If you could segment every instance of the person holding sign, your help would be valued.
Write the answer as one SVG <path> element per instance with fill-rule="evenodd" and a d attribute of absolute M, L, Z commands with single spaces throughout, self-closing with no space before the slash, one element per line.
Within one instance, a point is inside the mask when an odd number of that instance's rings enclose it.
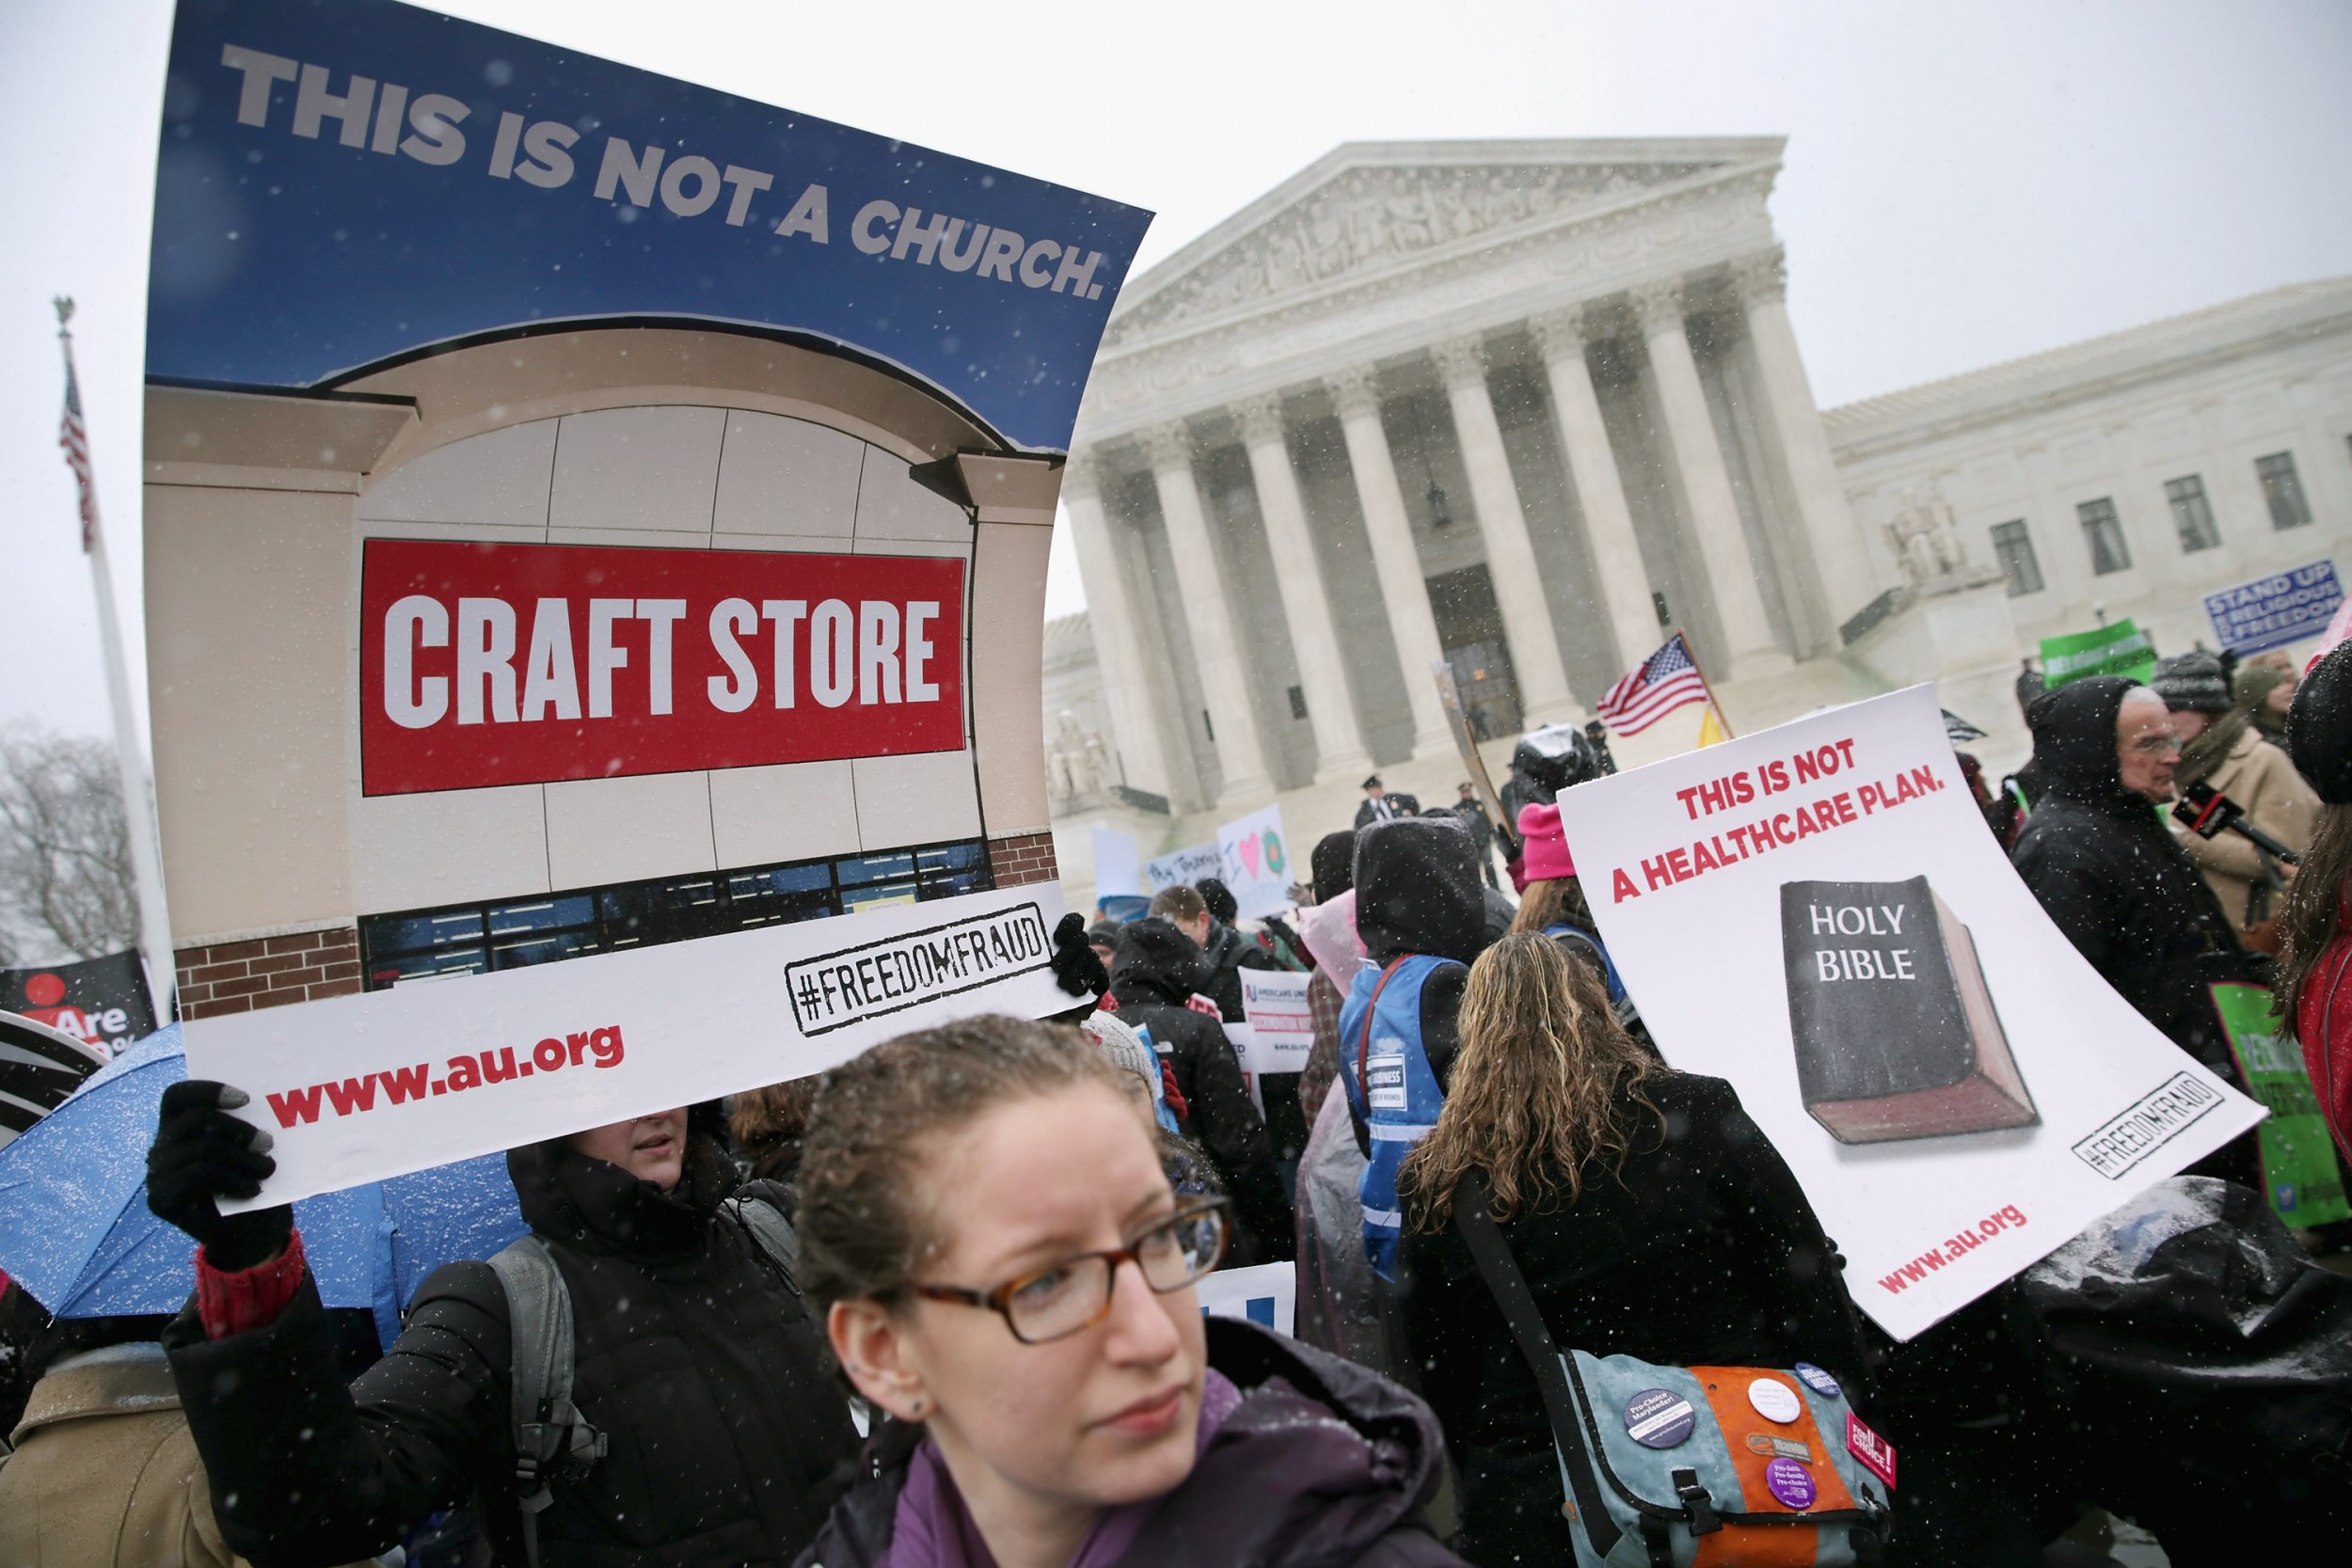
<path fill-rule="evenodd" d="M 1475 1563 L 1563 1563 L 1575 1560 L 1550 1433 L 1538 1386 L 1452 1215 L 1470 1173 L 1482 1174 L 1495 1197 L 1496 1218 L 1558 1347 L 1676 1366 L 1783 1366 L 1808 1362 L 1848 1386 L 1863 1368 L 1858 1325 L 1839 1275 L 1842 1263 L 1794 1177 L 1724 1080 L 1669 1070 L 1616 1025 L 1598 973 L 1538 932 L 1516 932 L 1476 958 L 1461 1003 L 1458 1052 L 1438 1124 L 1407 1157 L 1397 1181 L 1406 1217 L 1406 1328 L 1462 1478 L 1460 1548 Z"/>
<path fill-rule="evenodd" d="M 1174 1192 L 1146 1127 L 1104 1055 L 1061 1031 L 1011 1018 L 982 1016 L 894 1039 L 830 1073 L 816 1110 L 803 1192 L 803 1275 L 845 1372 L 880 1416 L 858 1483 L 801 1561 L 808 1568 L 1171 1568 L 1187 1564 L 1277 1563 L 1311 1568 L 1459 1568 L 1422 1513 L 1445 1470 L 1442 1444 L 1427 1407 L 1385 1378 L 1241 1320 L 1204 1317 L 1194 1289 L 1224 1255 L 1225 1205 Z"/>
<path fill-rule="evenodd" d="M 346 1388 L 289 1207 L 221 1214 L 218 1200 L 251 1198 L 274 1169 L 267 1134 L 230 1115 L 244 1096 L 220 1083 L 190 1079 L 165 1091 L 147 1186 L 153 1212 L 199 1242 L 197 1297 L 163 1337 L 226 1540 L 261 1566 L 341 1561 L 385 1552 L 434 1513 L 472 1499 L 505 1564 L 785 1564 L 821 1523 L 830 1476 L 858 1447 L 847 1406 L 824 1372 L 821 1338 L 787 1270 L 759 1237 L 761 1217 L 723 1205 L 737 1182 L 719 1141 L 678 1110 L 641 1117 L 508 1152 L 524 1218 L 552 1261 L 571 1313 L 570 1366 L 556 1365 L 540 1320 L 512 1304 L 501 1273 L 487 1262 L 453 1262 L 425 1279 L 389 1354 Z M 537 1512 L 519 1480 L 513 1382 L 532 1369 L 561 1371 L 588 1439 L 555 1453 Z M 562 1433 L 562 1410 L 535 1418 Z"/>

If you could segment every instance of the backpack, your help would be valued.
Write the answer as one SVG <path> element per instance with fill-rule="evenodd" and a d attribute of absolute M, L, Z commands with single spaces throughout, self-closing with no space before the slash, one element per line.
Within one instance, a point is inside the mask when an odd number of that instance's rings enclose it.
<path fill-rule="evenodd" d="M 488 1259 L 508 1301 L 512 1342 L 511 1426 L 516 1458 L 517 1497 L 526 1564 L 539 1568 L 538 1516 L 552 1502 L 551 1481 L 581 1479 L 608 1453 L 608 1437 L 590 1424 L 571 1400 L 575 1357 L 573 1313 L 568 1289 L 546 1242 L 528 1234 Z M 798 1239 L 791 1223 L 772 1200 L 755 1190 L 725 1200 L 720 1210 L 743 1229 L 758 1252 L 797 1294 Z"/>
<path fill-rule="evenodd" d="M 1803 1361 L 1793 1369 L 1657 1366 L 1625 1354 L 1601 1357 L 1556 1349 L 1532 1291 L 1489 1211 L 1491 1193 L 1483 1173 L 1464 1175 L 1454 1198 L 1454 1220 L 1538 1386 L 1552 1437 L 1577 1568 L 1677 1568 L 1703 1557 L 1713 1564 L 1807 1562 L 1828 1568 L 1881 1562 L 1888 1529 L 1895 1453 L 1853 1411 L 1836 1379 Z"/>

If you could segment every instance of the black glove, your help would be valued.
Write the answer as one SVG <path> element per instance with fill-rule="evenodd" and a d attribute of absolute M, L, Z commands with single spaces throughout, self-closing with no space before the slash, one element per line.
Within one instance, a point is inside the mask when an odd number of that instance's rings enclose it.
<path fill-rule="evenodd" d="M 152 1213 L 197 1240 L 213 1268 L 232 1273 L 268 1261 L 282 1253 L 292 1235 L 292 1208 L 281 1205 L 224 1217 L 215 1200 L 251 1198 L 275 1169 L 270 1133 L 227 1114 L 250 1102 L 246 1092 L 215 1081 L 188 1080 L 167 1086 L 161 1101 L 157 1136 L 148 1154 L 147 1199 Z"/>
<path fill-rule="evenodd" d="M 1055 930 L 1055 952 L 1049 964 L 1062 991 L 1074 997 L 1098 997 L 1109 988 L 1109 976 L 1101 959 L 1089 942 L 1087 923 L 1079 913 L 1067 913 Z"/>

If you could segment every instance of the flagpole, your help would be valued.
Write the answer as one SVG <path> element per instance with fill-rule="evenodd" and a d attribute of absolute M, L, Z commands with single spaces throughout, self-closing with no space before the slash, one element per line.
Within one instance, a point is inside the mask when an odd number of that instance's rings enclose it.
<path fill-rule="evenodd" d="M 126 660 L 122 647 L 108 549 L 97 502 L 94 476 L 76 467 L 81 486 L 86 552 L 92 569 L 100 637 L 116 734 L 116 748 L 125 821 L 140 911 L 140 940 L 157 1020 L 167 1023 L 176 1017 L 176 971 L 144 744 L 133 705 Z M 70 391 L 77 389 L 70 321 L 75 308 L 70 296 L 54 299 Z M 87 442 L 87 419 L 79 420 Z"/>
<path fill-rule="evenodd" d="M 1675 635 L 1682 640 L 1685 652 L 1706 692 L 1708 705 L 1713 711 L 1726 739 L 1736 738 L 1736 733 L 1731 729 L 1722 705 L 1716 697 L 1684 629 L 1677 626 Z"/>

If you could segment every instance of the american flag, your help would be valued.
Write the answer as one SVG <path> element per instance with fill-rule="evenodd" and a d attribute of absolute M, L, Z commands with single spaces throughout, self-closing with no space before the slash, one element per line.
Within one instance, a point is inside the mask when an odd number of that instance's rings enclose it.
<path fill-rule="evenodd" d="M 1597 706 L 1598 717 L 1619 735 L 1636 735 L 1667 713 L 1681 706 L 1708 701 L 1707 687 L 1692 657 L 1682 633 L 1678 633 L 1636 669 L 1627 673 L 1604 695 Z"/>
<path fill-rule="evenodd" d="M 78 483 L 84 553 L 91 551 L 97 514 L 92 467 L 76 376 L 69 358 L 64 407 L 58 440 Z"/>

